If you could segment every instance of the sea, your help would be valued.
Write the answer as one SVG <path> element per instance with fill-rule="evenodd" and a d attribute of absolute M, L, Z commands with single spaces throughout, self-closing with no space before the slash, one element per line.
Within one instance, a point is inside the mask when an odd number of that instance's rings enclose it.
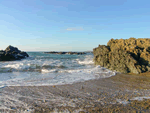
<path fill-rule="evenodd" d="M 103 78 L 114 76 L 116 73 L 107 69 L 103 67 L 94 65 L 93 58 L 94 57 L 92 53 L 88 53 L 84 55 L 72 55 L 66 54 L 62 55 L 56 54 L 47 54 L 43 52 L 26 52 L 28 53 L 30 57 L 21 60 L 13 61 L 6 61 L 0 62 L 0 88 L 2 88 L 8 86 L 33 86 L 52 85 L 56 85 L 71 84 L 77 82 L 83 82 L 89 80 Z"/>

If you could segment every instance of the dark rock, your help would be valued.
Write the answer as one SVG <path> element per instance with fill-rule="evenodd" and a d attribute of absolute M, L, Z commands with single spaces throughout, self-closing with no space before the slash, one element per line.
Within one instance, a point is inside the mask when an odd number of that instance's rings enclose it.
<path fill-rule="evenodd" d="M 49 52 L 45 52 L 43 53 L 50 54 L 63 54 L 76 55 L 82 55 L 87 53 L 83 52 L 58 52 L 53 51 Z"/>
<path fill-rule="evenodd" d="M 22 51 L 18 50 L 19 49 L 10 45 L 4 50 L 7 52 L 14 52 L 12 51 L 19 53 Z"/>
<path fill-rule="evenodd" d="M 6 52 L 2 50 L 0 52 L 0 56 L 3 55 L 5 55 Z"/>
<path fill-rule="evenodd" d="M 20 52 L 20 55 L 22 55 L 26 57 L 30 57 L 29 56 L 26 52 Z"/>
<path fill-rule="evenodd" d="M 95 64 L 98 65 L 105 67 L 109 69 L 119 71 L 117 72 L 130 73 L 136 73 L 136 74 L 144 72 L 150 71 L 150 39 L 139 39 L 131 38 L 129 39 L 125 39 L 127 40 L 121 39 L 120 40 L 116 39 L 117 40 L 111 39 L 107 44 L 107 46 L 103 45 L 98 45 L 100 46 L 94 49 L 93 48 L 94 60 Z"/>
<path fill-rule="evenodd" d="M 29 56 L 26 52 L 21 52 L 23 51 L 18 50 L 18 48 L 12 46 L 8 46 L 5 50 L 6 51 L 1 50 L 0 53 L 0 61 L 8 61 L 19 60 L 26 57 L 30 57 Z"/>

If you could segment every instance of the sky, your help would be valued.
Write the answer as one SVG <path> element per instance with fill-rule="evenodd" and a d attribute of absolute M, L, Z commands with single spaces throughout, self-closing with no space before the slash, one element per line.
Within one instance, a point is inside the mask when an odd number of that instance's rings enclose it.
<path fill-rule="evenodd" d="M 150 0 L 0 0 L 0 49 L 5 49 L 9 45 L 17 47 L 21 50 L 26 51 L 87 51 L 92 50 L 100 44 L 105 46 L 111 38 L 118 39 L 122 38 L 125 39 L 132 37 L 139 38 L 150 38 L 150 10 L 149 3 L 150 5 Z"/>

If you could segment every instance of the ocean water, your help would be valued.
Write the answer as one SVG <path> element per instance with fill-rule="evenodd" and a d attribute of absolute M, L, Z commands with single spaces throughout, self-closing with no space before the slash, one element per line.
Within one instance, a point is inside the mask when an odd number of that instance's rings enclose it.
<path fill-rule="evenodd" d="M 84 55 L 64 55 L 50 54 L 46 54 L 42 52 L 28 52 L 28 53 L 30 57 L 18 61 L 14 61 L 0 62 L 0 86 L 1 88 L 7 86 L 33 86 L 50 85 L 54 85 L 71 84 L 75 82 L 82 82 L 87 80 L 103 78 L 109 77 L 115 75 L 115 72 L 113 72 L 100 66 L 95 66 L 93 62 L 93 55 L 92 53 L 88 53 Z"/>

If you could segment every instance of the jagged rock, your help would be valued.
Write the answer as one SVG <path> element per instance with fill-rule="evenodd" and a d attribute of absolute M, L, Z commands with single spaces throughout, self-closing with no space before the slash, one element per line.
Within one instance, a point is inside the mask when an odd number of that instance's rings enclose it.
<path fill-rule="evenodd" d="M 0 53 L 0 61 L 8 61 L 19 60 L 26 57 L 30 57 L 29 56 L 26 52 L 21 52 L 23 51 L 18 50 L 18 48 L 12 46 L 8 46 L 5 50 L 6 51 L 1 50 Z"/>
<path fill-rule="evenodd" d="M 95 64 L 105 67 L 109 69 L 119 71 L 117 72 L 130 73 L 136 73 L 136 74 L 148 71 L 150 71 L 150 39 L 146 38 L 147 39 L 139 39 L 131 38 L 129 39 L 115 39 L 117 40 L 111 39 L 107 44 L 107 46 L 103 45 L 98 45 L 100 46 L 94 49 L 93 48 L 94 60 Z"/>
<path fill-rule="evenodd" d="M 18 50 L 19 49 L 10 45 L 5 49 L 5 51 L 10 53 L 14 52 L 19 53 L 22 51 Z"/>

